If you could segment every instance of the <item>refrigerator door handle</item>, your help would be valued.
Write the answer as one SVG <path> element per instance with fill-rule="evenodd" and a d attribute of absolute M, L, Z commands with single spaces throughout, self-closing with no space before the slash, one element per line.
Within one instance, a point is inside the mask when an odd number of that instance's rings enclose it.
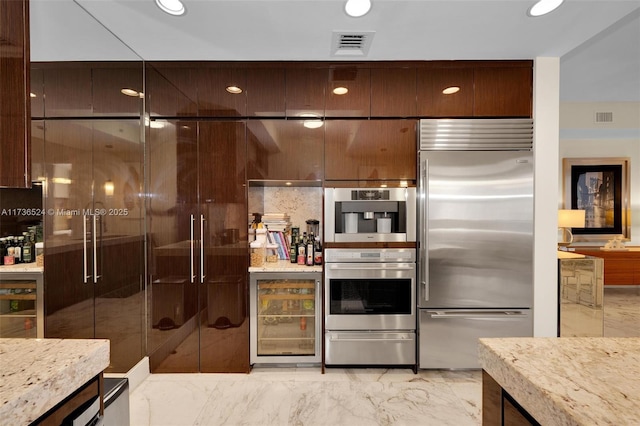
<path fill-rule="evenodd" d="M 420 272 L 423 301 L 429 301 L 429 266 L 428 243 L 428 186 L 429 182 L 428 177 L 428 158 L 420 158 L 420 167 L 418 200 L 420 213 L 418 222 L 418 232 L 420 233 L 419 258 Z"/>
<path fill-rule="evenodd" d="M 505 319 L 519 317 L 526 317 L 529 315 L 522 311 L 516 310 L 506 310 L 502 311 L 480 311 L 482 312 L 474 311 L 427 311 L 427 314 L 434 319 L 446 319 L 450 318 L 467 319 Z"/>

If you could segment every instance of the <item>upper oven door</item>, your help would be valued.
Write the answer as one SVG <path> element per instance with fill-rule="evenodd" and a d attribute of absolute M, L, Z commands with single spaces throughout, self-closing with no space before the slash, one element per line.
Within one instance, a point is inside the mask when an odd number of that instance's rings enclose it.
<path fill-rule="evenodd" d="M 324 233 L 324 242 L 416 242 L 416 187 L 411 188 L 325 188 L 324 195 L 325 210 Z"/>
<path fill-rule="evenodd" d="M 325 263 L 325 329 L 330 330 L 414 330 L 416 326 L 416 311 L 415 295 L 416 263 Z"/>

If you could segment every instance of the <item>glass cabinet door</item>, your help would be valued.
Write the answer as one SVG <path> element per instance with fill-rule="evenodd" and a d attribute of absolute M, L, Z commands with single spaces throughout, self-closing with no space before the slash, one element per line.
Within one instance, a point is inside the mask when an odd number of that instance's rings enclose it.
<path fill-rule="evenodd" d="M 36 278 L 32 279 L 4 273 L 0 275 L 0 338 L 30 338 L 43 337 L 42 300 L 42 278 Z"/>
<path fill-rule="evenodd" d="M 286 272 L 278 277 L 267 274 L 259 274 L 258 278 L 253 273 L 252 280 L 252 319 L 255 323 L 251 345 L 252 363 L 301 362 L 320 362 L 319 337 L 320 318 L 317 314 L 319 310 L 319 277 L 314 274 L 306 274 L 308 277 L 288 277 Z"/>

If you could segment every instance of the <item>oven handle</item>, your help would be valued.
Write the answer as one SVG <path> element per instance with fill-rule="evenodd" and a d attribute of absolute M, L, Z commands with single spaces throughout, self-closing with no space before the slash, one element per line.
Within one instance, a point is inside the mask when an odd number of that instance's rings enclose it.
<path fill-rule="evenodd" d="M 415 264 L 396 264 L 392 263 L 380 264 L 356 263 L 350 264 L 325 264 L 327 269 L 336 270 L 361 270 L 365 269 L 370 270 L 415 270 Z"/>

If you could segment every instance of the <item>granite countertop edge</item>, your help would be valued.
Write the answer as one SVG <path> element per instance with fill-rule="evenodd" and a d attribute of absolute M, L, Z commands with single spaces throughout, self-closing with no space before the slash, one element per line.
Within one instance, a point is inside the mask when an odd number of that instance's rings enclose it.
<path fill-rule="evenodd" d="M 640 393 L 640 385 L 636 378 L 640 372 L 640 338 L 569 338 L 539 337 L 535 338 L 493 338 L 479 339 L 478 354 L 481 367 L 530 414 L 541 424 L 578 425 L 640 424 L 640 401 L 631 396 Z"/>
<path fill-rule="evenodd" d="M 0 339 L 0 364 L 2 368 L 0 374 L 0 418 L 12 425 L 27 425 L 33 422 L 100 373 L 108 367 L 110 354 L 109 340 L 104 339 Z"/>

